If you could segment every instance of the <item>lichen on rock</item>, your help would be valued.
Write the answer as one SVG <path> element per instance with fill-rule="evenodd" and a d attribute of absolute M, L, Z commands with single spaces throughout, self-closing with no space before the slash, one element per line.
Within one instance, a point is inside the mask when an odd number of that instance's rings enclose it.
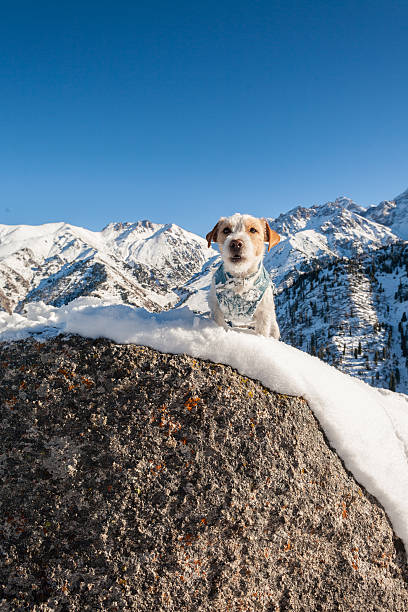
<path fill-rule="evenodd" d="M 195 360 L 185 355 L 162 354 L 145 347 L 117 345 L 109 341 L 60 336 L 41 344 L 31 340 L 0 345 L 1 457 L 0 465 L 1 541 L 3 559 L 0 569 L 0 610 L 30 609 L 35 611 L 134 610 L 213 611 L 220 610 L 408 610 L 408 570 L 403 546 L 393 533 L 383 509 L 345 469 L 304 400 L 271 392 L 258 382 L 245 378 L 227 366 Z"/>

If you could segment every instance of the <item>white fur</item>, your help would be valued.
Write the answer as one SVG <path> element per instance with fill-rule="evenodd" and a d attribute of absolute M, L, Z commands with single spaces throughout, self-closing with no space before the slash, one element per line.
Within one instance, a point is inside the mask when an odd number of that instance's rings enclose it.
<path fill-rule="evenodd" d="M 224 262 L 224 270 L 233 276 L 242 277 L 248 276 L 257 270 L 259 263 L 262 259 L 263 255 L 256 257 L 254 253 L 253 243 L 245 230 L 245 220 L 249 218 L 249 215 L 243 215 L 236 213 L 228 218 L 222 218 L 223 221 L 228 221 L 232 231 L 228 236 L 225 241 L 220 247 L 220 251 Z M 235 265 L 229 261 L 228 254 L 229 244 L 234 240 L 242 240 L 243 244 L 242 252 L 243 262 Z"/>
<path fill-rule="evenodd" d="M 241 278 L 249 276 L 255 272 L 263 258 L 263 253 L 257 257 L 254 252 L 253 242 L 245 230 L 245 221 L 249 216 L 236 213 L 228 218 L 221 218 L 220 221 L 227 221 L 232 231 L 220 247 L 220 251 L 224 266 L 225 271 L 234 276 Z M 255 325 L 255 333 L 259 335 L 271 336 L 279 340 L 280 332 L 276 318 L 272 287 L 268 287 L 258 305 L 254 314 L 253 322 Z M 209 295 L 208 300 L 212 318 L 217 324 L 227 330 L 230 329 L 219 306 L 216 294 L 215 283 L 213 278 Z M 243 242 L 242 253 L 243 261 L 237 264 L 230 261 L 229 254 L 229 246 L 232 240 L 239 240 Z"/>

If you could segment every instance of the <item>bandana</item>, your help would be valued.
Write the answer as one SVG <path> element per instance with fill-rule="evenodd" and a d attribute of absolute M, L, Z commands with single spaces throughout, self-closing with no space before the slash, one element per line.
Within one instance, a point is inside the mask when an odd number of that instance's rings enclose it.
<path fill-rule="evenodd" d="M 221 310 L 226 320 L 232 323 L 247 323 L 252 321 L 255 311 L 265 292 L 268 287 L 273 285 L 269 275 L 262 263 L 254 274 L 244 278 L 235 277 L 231 275 L 224 270 L 224 265 L 222 262 L 215 273 L 215 284 L 216 296 Z"/>

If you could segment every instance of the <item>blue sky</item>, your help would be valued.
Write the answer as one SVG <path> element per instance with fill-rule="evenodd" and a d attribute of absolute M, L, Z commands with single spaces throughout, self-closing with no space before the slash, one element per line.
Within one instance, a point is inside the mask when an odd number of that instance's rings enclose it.
<path fill-rule="evenodd" d="M 0 24 L 0 224 L 42 223 L 62 220 L 98 230 L 109 222 L 149 218 L 158 222 L 173 222 L 203 235 L 218 217 L 237 211 L 274 217 L 298 204 L 309 205 L 347 195 L 364 205 L 393 197 L 408 187 L 408 46 L 407 41 L 408 3 L 404 1 L 244 1 L 240 0 L 172 1 L 33 1 L 3 2 Z"/>

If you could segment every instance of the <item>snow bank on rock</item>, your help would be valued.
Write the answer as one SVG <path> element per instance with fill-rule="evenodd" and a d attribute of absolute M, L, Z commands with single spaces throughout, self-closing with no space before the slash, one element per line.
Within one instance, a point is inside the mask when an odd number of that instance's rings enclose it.
<path fill-rule="evenodd" d="M 120 343 L 133 343 L 172 353 L 186 353 L 194 357 L 230 365 L 244 375 L 259 380 L 270 389 L 285 394 L 300 396 L 305 398 L 322 426 L 331 444 L 358 481 L 382 503 L 393 525 L 395 531 L 403 540 L 408 551 L 408 396 L 375 389 L 359 380 L 346 375 L 316 358 L 276 340 L 219 328 L 207 317 L 194 315 L 187 307 L 155 314 L 123 304 L 103 302 L 96 298 L 80 298 L 63 307 L 56 308 L 40 303 L 29 304 L 26 316 L 0 313 L 0 341 L 9 341 L 34 335 L 39 338 L 62 333 L 76 333 L 90 338 L 105 337 Z"/>

